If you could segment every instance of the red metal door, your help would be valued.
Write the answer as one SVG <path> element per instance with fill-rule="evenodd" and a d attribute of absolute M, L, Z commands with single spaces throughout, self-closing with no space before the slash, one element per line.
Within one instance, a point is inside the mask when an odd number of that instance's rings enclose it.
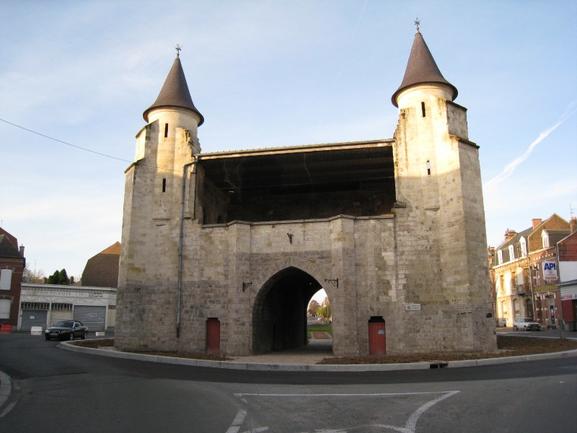
<path fill-rule="evenodd" d="M 207 353 L 211 353 L 213 354 L 220 353 L 220 321 L 216 318 L 207 318 L 207 339 L 206 337 L 207 344 Z"/>
<path fill-rule="evenodd" d="M 382 355 L 386 353 L 386 343 L 385 322 L 383 318 L 379 316 L 373 316 L 369 321 L 369 355 Z"/>

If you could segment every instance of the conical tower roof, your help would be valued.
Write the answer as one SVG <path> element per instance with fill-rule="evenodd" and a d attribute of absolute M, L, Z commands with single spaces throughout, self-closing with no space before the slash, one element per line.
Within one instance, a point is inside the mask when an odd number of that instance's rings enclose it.
<path fill-rule="evenodd" d="M 204 122 L 204 118 L 194 105 L 188 88 L 184 72 L 180 60 L 179 56 L 177 56 L 167 76 L 160 92 L 156 100 L 143 114 L 144 119 L 148 122 L 148 113 L 154 109 L 164 107 L 174 107 L 187 109 L 196 113 L 200 118 L 199 127 Z"/>
<path fill-rule="evenodd" d="M 444 84 L 450 87 L 453 93 L 452 100 L 456 99 L 458 92 L 457 88 L 445 79 L 441 73 L 420 31 L 417 30 L 413 43 L 402 83 L 392 96 L 392 104 L 398 107 L 397 100 L 398 95 L 405 89 L 421 84 L 428 84 L 437 83 Z"/>

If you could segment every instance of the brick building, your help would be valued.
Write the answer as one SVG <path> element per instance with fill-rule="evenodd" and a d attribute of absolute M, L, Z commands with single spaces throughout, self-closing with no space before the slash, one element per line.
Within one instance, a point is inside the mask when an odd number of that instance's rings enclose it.
<path fill-rule="evenodd" d="M 559 241 L 557 245 L 559 268 L 559 285 L 560 297 L 562 305 L 562 319 L 565 323 L 568 330 L 577 331 L 577 219 L 571 219 L 571 234 Z"/>
<path fill-rule="evenodd" d="M 518 233 L 508 229 L 505 234 L 505 241 L 495 249 L 492 269 L 496 302 L 496 317 L 501 324 L 511 327 L 516 319 L 527 317 L 537 320 L 545 327 L 556 327 L 559 320 L 559 295 L 558 286 L 559 280 L 557 260 L 557 242 L 567 236 L 570 232 L 569 222 L 555 214 L 544 221 L 539 218 L 532 219 L 532 226 Z"/>
<path fill-rule="evenodd" d="M 7 324 L 16 327 L 18 322 L 18 317 L 22 278 L 26 262 L 24 255 L 24 246 L 18 246 L 18 242 L 16 238 L 0 227 L 0 324 Z"/>
<path fill-rule="evenodd" d="M 458 90 L 442 76 L 421 34 L 416 32 L 403 81 L 392 97 L 392 104 L 399 109 L 399 120 L 393 138 L 376 140 L 211 153 L 202 153 L 196 131 L 205 120 L 192 101 L 178 55 L 154 104 L 143 113 L 147 124 L 137 133 L 135 161 L 125 171 L 125 201 L 119 277 L 116 346 L 125 350 L 216 351 L 239 355 L 306 346 L 306 305 L 317 290 L 324 287 L 332 306 L 333 352 L 338 355 L 372 353 L 371 341 L 379 340 L 390 354 L 430 351 L 490 351 L 496 348 L 486 256 L 485 223 L 477 145 L 468 139 L 467 110 L 454 102 Z M 379 335 L 369 338 L 369 329 L 379 329 Z"/>

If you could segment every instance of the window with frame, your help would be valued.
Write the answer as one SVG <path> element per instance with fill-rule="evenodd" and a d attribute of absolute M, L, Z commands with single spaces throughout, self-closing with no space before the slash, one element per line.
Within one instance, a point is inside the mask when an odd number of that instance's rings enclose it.
<path fill-rule="evenodd" d="M 12 276 L 12 270 L 10 269 L 4 269 L 0 270 L 0 290 L 10 290 L 11 288 Z"/>
<path fill-rule="evenodd" d="M 541 235 L 542 239 L 543 248 L 549 248 L 550 246 L 549 235 L 547 231 L 545 230 L 543 230 Z"/>
<path fill-rule="evenodd" d="M 501 265 L 503 262 L 503 257 L 502 250 L 498 250 L 497 253 L 498 264 Z"/>
<path fill-rule="evenodd" d="M 514 247 L 513 245 L 509 245 L 508 249 L 509 253 L 509 261 L 511 261 L 515 260 L 515 254 Z"/>
<path fill-rule="evenodd" d="M 11 300 L 7 299 L 0 299 L 0 319 L 8 319 L 10 318 Z"/>
<path fill-rule="evenodd" d="M 519 243 L 520 243 L 521 257 L 527 257 L 527 246 L 526 241 L 524 237 L 521 237 Z"/>

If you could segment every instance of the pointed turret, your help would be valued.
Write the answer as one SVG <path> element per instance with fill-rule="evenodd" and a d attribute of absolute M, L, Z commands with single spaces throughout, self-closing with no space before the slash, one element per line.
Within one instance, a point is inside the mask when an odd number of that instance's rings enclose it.
<path fill-rule="evenodd" d="M 458 92 L 457 88 L 445 79 L 441 73 L 421 33 L 417 29 L 413 43 L 403 80 L 401 84 L 392 97 L 392 104 L 398 107 L 397 99 L 400 93 L 412 87 L 424 84 L 440 84 L 449 87 L 452 94 L 452 100 L 456 99 Z"/>
<path fill-rule="evenodd" d="M 153 110 L 160 108 L 183 108 L 191 111 L 198 115 L 200 119 L 198 125 L 199 126 L 204 122 L 204 118 L 194 105 L 188 88 L 184 72 L 178 54 L 168 74 L 160 92 L 156 100 L 143 114 L 144 119 L 148 122 L 148 114 Z"/>

